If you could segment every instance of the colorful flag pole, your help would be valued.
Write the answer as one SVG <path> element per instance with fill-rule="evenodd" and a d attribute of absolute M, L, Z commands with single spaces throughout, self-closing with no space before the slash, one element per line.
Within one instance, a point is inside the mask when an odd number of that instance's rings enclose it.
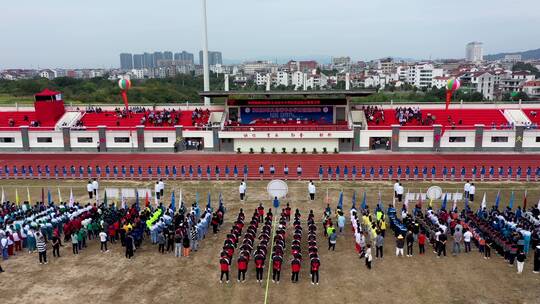
<path fill-rule="evenodd" d="M 41 202 L 43 202 L 44 204 L 45 200 L 44 193 L 44 189 L 42 186 L 41 191 Z"/>
<path fill-rule="evenodd" d="M 447 200 L 447 194 L 449 193 L 445 193 L 442 203 L 441 208 L 441 210 L 446 210 Z"/>
<path fill-rule="evenodd" d="M 487 203 L 486 192 L 484 192 L 483 199 L 482 198 L 481 208 L 482 210 L 486 208 L 487 207 Z"/>
<path fill-rule="evenodd" d="M 52 202 L 52 197 L 51 192 L 49 187 L 48 189 L 47 196 L 48 204 L 51 204 Z"/>
<path fill-rule="evenodd" d="M 63 202 L 60 189 L 59 187 L 57 188 L 58 192 L 59 203 Z"/>
<path fill-rule="evenodd" d="M 176 211 L 176 206 L 175 191 L 173 190 L 171 194 L 171 209 L 174 211 Z"/>
<path fill-rule="evenodd" d="M 500 190 L 499 190 L 496 197 L 495 202 L 495 208 L 498 210 L 500 202 Z"/>
<path fill-rule="evenodd" d="M 341 191 L 339 197 L 338 202 L 337 209 L 341 209 L 342 211 L 343 207 L 343 191 Z"/>
<path fill-rule="evenodd" d="M 356 209 L 356 190 L 355 190 L 352 197 L 352 205 L 351 209 Z"/>
<path fill-rule="evenodd" d="M 367 204 L 366 191 L 364 191 L 363 196 L 363 198 L 361 208 L 363 210 L 367 209 Z"/>
<path fill-rule="evenodd" d="M 525 190 L 523 205 L 523 207 L 524 211 L 525 211 L 527 204 L 527 190 Z"/>
<path fill-rule="evenodd" d="M 509 209 L 513 210 L 511 209 L 513 209 L 514 201 L 514 191 L 512 191 L 511 194 L 509 204 Z"/>
<path fill-rule="evenodd" d="M 73 207 L 74 205 L 74 197 L 73 192 L 71 187 L 70 190 L 70 194 L 69 203 L 69 207 Z"/>
<path fill-rule="evenodd" d="M 16 187 L 15 194 L 15 200 L 17 207 L 20 203 L 20 200 L 18 192 L 18 190 Z"/>
<path fill-rule="evenodd" d="M 27 200 L 30 205 L 31 203 L 31 199 L 30 194 L 29 187 L 27 187 Z"/>
<path fill-rule="evenodd" d="M 5 194 L 3 186 L 1 189 L 1 198 L 0 203 L 4 203 L 5 201 Z"/>

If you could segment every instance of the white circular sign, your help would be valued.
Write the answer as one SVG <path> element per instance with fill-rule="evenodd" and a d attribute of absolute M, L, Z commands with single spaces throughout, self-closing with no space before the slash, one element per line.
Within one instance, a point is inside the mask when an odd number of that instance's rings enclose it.
<path fill-rule="evenodd" d="M 427 198 L 428 198 L 432 200 L 436 200 L 442 197 L 442 192 L 443 194 L 442 188 L 438 186 L 433 186 L 429 188 L 428 189 L 426 194 Z"/>
<path fill-rule="evenodd" d="M 273 180 L 268 183 L 267 187 L 267 191 L 271 199 L 274 199 L 276 196 L 279 200 L 280 199 L 286 196 L 288 192 L 288 187 L 286 183 L 282 180 Z"/>

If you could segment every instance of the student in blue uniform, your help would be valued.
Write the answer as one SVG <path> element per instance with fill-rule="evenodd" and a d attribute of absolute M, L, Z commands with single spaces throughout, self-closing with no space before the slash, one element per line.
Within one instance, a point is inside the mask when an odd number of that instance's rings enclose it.
<path fill-rule="evenodd" d="M 374 180 L 375 170 L 373 166 L 371 166 L 370 169 L 369 173 L 370 175 L 370 180 L 372 181 Z"/>
<path fill-rule="evenodd" d="M 122 164 L 121 169 L 122 178 L 125 179 L 127 175 L 127 170 L 125 165 L 123 165 Z"/>
<path fill-rule="evenodd" d="M 529 182 L 531 180 L 532 168 L 529 166 L 528 165 L 526 172 L 526 181 Z"/>
<path fill-rule="evenodd" d="M 474 165 L 471 170 L 472 181 L 475 181 L 477 173 L 477 167 L 478 166 Z"/>
<path fill-rule="evenodd" d="M 14 178 L 18 178 L 19 177 L 18 174 L 18 170 L 17 166 L 14 165 L 13 168 L 13 176 Z"/>
<path fill-rule="evenodd" d="M 130 165 L 129 167 L 129 171 L 130 179 L 133 179 L 135 174 L 135 169 L 133 165 Z"/>
<path fill-rule="evenodd" d="M 105 170 L 106 178 L 109 179 L 110 177 L 110 166 L 108 165 L 106 165 Z"/>
<path fill-rule="evenodd" d="M 215 169 L 214 171 L 216 180 L 219 180 L 220 178 L 220 170 L 219 165 L 218 167 L 216 164 Z"/>
<path fill-rule="evenodd" d="M 417 180 L 419 175 L 419 170 L 418 166 L 415 165 L 413 173 L 414 175 L 414 180 Z"/>
<path fill-rule="evenodd" d="M 300 180 L 302 179 L 303 169 L 301 165 L 299 164 L 298 163 L 297 170 L 297 179 Z"/>
<path fill-rule="evenodd" d="M 197 165 L 197 177 L 200 181 L 202 177 L 202 169 L 200 165 Z"/>
<path fill-rule="evenodd" d="M 153 175 L 152 167 L 150 166 L 148 166 L 147 171 L 148 178 L 151 179 Z"/>
<path fill-rule="evenodd" d="M 186 174 L 186 170 L 184 165 L 182 165 L 181 168 L 181 178 L 184 179 Z M 191 169 L 191 164 L 190 167 Z"/>
<path fill-rule="evenodd" d="M 38 179 L 41 179 L 42 175 L 42 169 L 40 165 L 37 166 Z M 9 175 L 9 170 L 8 173 Z"/>
<path fill-rule="evenodd" d="M 521 166 L 517 166 L 519 167 L 516 170 L 516 181 L 520 181 L 521 180 L 522 170 Z"/>
<path fill-rule="evenodd" d="M 4 167 L 4 175 L 6 179 L 9 179 L 10 171 L 9 167 L 6 164 Z"/>
<path fill-rule="evenodd" d="M 348 179 L 349 170 L 347 165 L 345 165 L 343 171 L 343 176 L 345 181 L 349 180 Z"/>
<path fill-rule="evenodd" d="M 156 169 L 156 172 L 157 174 L 156 178 L 161 179 L 162 171 L 161 167 L 158 165 Z"/>
<path fill-rule="evenodd" d="M 59 177 L 59 169 L 57 165 L 55 165 L 54 168 L 55 179 L 58 179 Z"/>
<path fill-rule="evenodd" d="M 258 171 L 259 173 L 260 180 L 262 180 L 264 175 L 264 168 L 263 164 L 260 164 Z"/>
<path fill-rule="evenodd" d="M 423 166 L 422 173 L 423 180 L 426 181 L 427 175 L 428 175 L 428 171 L 427 166 Z"/>
<path fill-rule="evenodd" d="M 33 179 L 34 177 L 34 173 L 33 168 L 30 164 L 30 166 L 28 166 L 28 174 L 30 179 Z"/>
<path fill-rule="evenodd" d="M 269 168 L 270 176 L 271 174 L 272 178 L 274 177 L 275 173 L 275 167 L 272 163 Z"/>
<path fill-rule="evenodd" d="M 338 166 L 340 165 L 336 166 L 335 173 L 336 181 L 339 181 L 341 172 L 340 166 Z"/>
<path fill-rule="evenodd" d="M 193 178 L 194 172 L 193 166 L 191 165 L 189 165 L 189 167 L 188 171 L 190 180 L 194 179 Z"/>
<path fill-rule="evenodd" d="M 407 182 L 408 181 L 410 177 L 411 171 L 409 166 L 407 165 L 405 169 L 405 174 Z"/>
<path fill-rule="evenodd" d="M 351 171 L 352 175 L 352 180 L 354 181 L 356 180 L 357 172 L 357 168 L 354 164 Z"/>
<path fill-rule="evenodd" d="M 170 177 L 170 169 L 168 165 L 167 164 L 164 168 L 165 179 L 167 179 L 167 181 Z"/>
<path fill-rule="evenodd" d="M 67 177 L 67 170 L 65 166 L 62 166 L 62 174 L 64 179 L 68 178 Z"/>
<path fill-rule="evenodd" d="M 172 169 L 173 179 L 176 180 L 177 178 L 178 173 L 177 168 L 174 164 L 172 167 Z"/>
<path fill-rule="evenodd" d="M 45 170 L 46 178 L 49 179 L 50 179 L 50 169 L 48 165 L 45 165 Z"/>
<path fill-rule="evenodd" d="M 239 172 L 236 164 L 233 169 L 233 175 L 235 180 L 237 179 Z"/>
<path fill-rule="evenodd" d="M 495 172 L 494 166 L 492 164 L 489 169 L 489 179 L 492 180 L 493 180 Z"/>
<path fill-rule="evenodd" d="M 207 181 L 208 180 L 212 179 L 211 178 L 211 169 L 209 165 L 207 165 L 206 170 Z"/>
<path fill-rule="evenodd" d="M 90 178 L 91 178 L 92 174 L 92 167 L 88 165 L 87 168 L 87 177 Z"/>
<path fill-rule="evenodd" d="M 84 178 L 84 168 L 83 166 L 79 166 L 79 178 L 82 179 Z"/>
<path fill-rule="evenodd" d="M 513 169 L 510 165 L 507 170 L 508 174 L 507 175 L 508 180 L 510 181 L 512 179 L 513 173 Z"/>
<path fill-rule="evenodd" d="M 365 180 L 366 176 L 366 169 L 364 165 L 363 165 L 361 169 L 361 174 L 362 180 Z"/>
<path fill-rule="evenodd" d="M 224 169 L 225 173 L 225 177 L 228 181 L 230 174 L 230 170 L 228 166 L 229 165 L 225 165 L 225 171 Z"/>
<path fill-rule="evenodd" d="M 384 174 L 384 170 L 382 166 L 379 166 L 378 172 L 378 176 L 379 180 L 382 180 Z"/>
<path fill-rule="evenodd" d="M 401 179 L 403 171 L 402 170 L 401 166 L 399 164 L 396 170 L 397 175 L 397 179 Z"/>
<path fill-rule="evenodd" d="M 535 181 L 539 181 L 540 177 L 540 166 L 537 166 L 535 173 Z"/>
<path fill-rule="evenodd" d="M 461 181 L 464 181 L 466 173 L 466 170 L 464 166 L 462 166 L 460 174 L 461 178 Z"/>
<path fill-rule="evenodd" d="M 387 172 L 388 174 L 388 180 L 392 180 L 393 178 L 394 170 L 392 165 L 391 164 L 388 168 Z"/>
<path fill-rule="evenodd" d="M 443 181 L 446 181 L 448 173 L 448 170 L 446 166 L 443 166 L 443 172 L 442 170 L 443 176 Z"/>
<path fill-rule="evenodd" d="M 102 174 L 101 167 L 98 165 L 97 164 L 95 170 L 97 177 L 97 178 L 101 178 L 101 172 Z"/>
<path fill-rule="evenodd" d="M 503 178 L 504 174 L 504 170 L 503 166 L 500 166 L 498 170 L 498 174 L 499 180 L 500 182 Z"/>
<path fill-rule="evenodd" d="M 322 181 L 324 173 L 324 171 L 322 165 L 319 165 L 318 173 L 319 177 L 319 180 Z"/>
<path fill-rule="evenodd" d="M 248 175 L 248 166 L 246 165 L 244 165 L 243 170 L 243 177 L 244 175 L 243 179 L 246 181 L 247 181 Z"/>
<path fill-rule="evenodd" d="M 139 179 L 142 179 L 143 174 L 143 170 L 141 165 L 139 165 L 137 171 Z"/>
<path fill-rule="evenodd" d="M 436 167 L 434 166 L 432 166 L 431 171 L 431 180 L 433 181 L 435 180 L 436 172 Z"/>
<path fill-rule="evenodd" d="M 119 171 L 117 166 L 115 165 L 113 166 L 113 170 L 114 178 L 117 179 L 118 177 L 118 175 Z"/>
<path fill-rule="evenodd" d="M 26 167 L 24 165 L 21 167 L 21 172 L 23 180 L 24 179 L 26 179 L 27 175 Z"/>
<path fill-rule="evenodd" d="M 480 177 L 482 182 L 484 181 L 486 173 L 486 169 L 484 165 L 482 165 L 480 171 Z"/>
<path fill-rule="evenodd" d="M 283 171 L 284 175 L 284 179 L 286 180 L 288 179 L 289 169 L 287 164 L 285 164 L 284 167 Z"/>
<path fill-rule="evenodd" d="M 332 179 L 333 171 L 331 166 L 328 166 L 327 171 L 327 176 L 329 182 Z"/>

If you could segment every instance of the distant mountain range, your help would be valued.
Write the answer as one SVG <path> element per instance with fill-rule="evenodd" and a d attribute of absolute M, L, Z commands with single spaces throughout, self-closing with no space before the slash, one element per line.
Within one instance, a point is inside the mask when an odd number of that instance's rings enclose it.
<path fill-rule="evenodd" d="M 505 55 L 521 55 L 523 61 L 524 60 L 533 60 L 540 59 L 540 48 L 538 49 L 530 50 L 518 52 L 510 52 L 487 55 L 484 56 L 484 60 L 492 61 L 493 60 L 499 60 L 504 59 Z"/>

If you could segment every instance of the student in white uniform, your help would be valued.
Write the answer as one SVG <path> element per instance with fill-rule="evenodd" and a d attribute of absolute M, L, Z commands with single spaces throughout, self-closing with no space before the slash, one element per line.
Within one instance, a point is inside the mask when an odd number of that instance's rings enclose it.
<path fill-rule="evenodd" d="M 312 180 L 311 179 L 308 185 L 308 190 L 311 202 L 312 200 L 313 202 L 315 198 L 316 188 Z"/>
<path fill-rule="evenodd" d="M 399 185 L 399 180 L 395 180 L 397 181 L 395 182 L 393 187 L 394 191 L 394 196 L 397 197 L 397 190 L 400 184 Z"/>
<path fill-rule="evenodd" d="M 155 186 L 155 195 L 157 200 L 161 199 L 160 198 L 160 186 L 159 181 L 156 181 Z"/>
<path fill-rule="evenodd" d="M 99 184 L 97 180 L 95 178 L 92 183 L 94 195 L 97 197 L 97 193 L 99 189 Z"/>
<path fill-rule="evenodd" d="M 162 180 L 161 178 L 159 181 L 160 195 L 160 197 L 163 197 L 164 195 L 164 191 L 165 185 L 163 181 Z"/>
<path fill-rule="evenodd" d="M 470 184 L 468 180 L 467 180 L 464 186 L 464 198 L 469 198 L 469 193 L 471 184 Z"/>
<path fill-rule="evenodd" d="M 474 182 L 473 184 L 472 182 L 469 188 L 469 198 L 470 202 L 474 202 L 475 188 Z"/>
<path fill-rule="evenodd" d="M 89 199 L 92 199 L 93 198 L 94 190 L 93 185 L 91 181 L 88 181 L 87 187 L 87 191 L 89 196 Z"/>
<path fill-rule="evenodd" d="M 243 180 L 240 184 L 239 188 L 240 200 L 243 201 L 244 201 L 245 196 L 247 188 L 246 184 Z"/>
<path fill-rule="evenodd" d="M 401 203 L 403 198 L 404 188 L 401 184 L 400 182 L 396 190 L 397 197 L 398 201 L 399 202 Z"/>

